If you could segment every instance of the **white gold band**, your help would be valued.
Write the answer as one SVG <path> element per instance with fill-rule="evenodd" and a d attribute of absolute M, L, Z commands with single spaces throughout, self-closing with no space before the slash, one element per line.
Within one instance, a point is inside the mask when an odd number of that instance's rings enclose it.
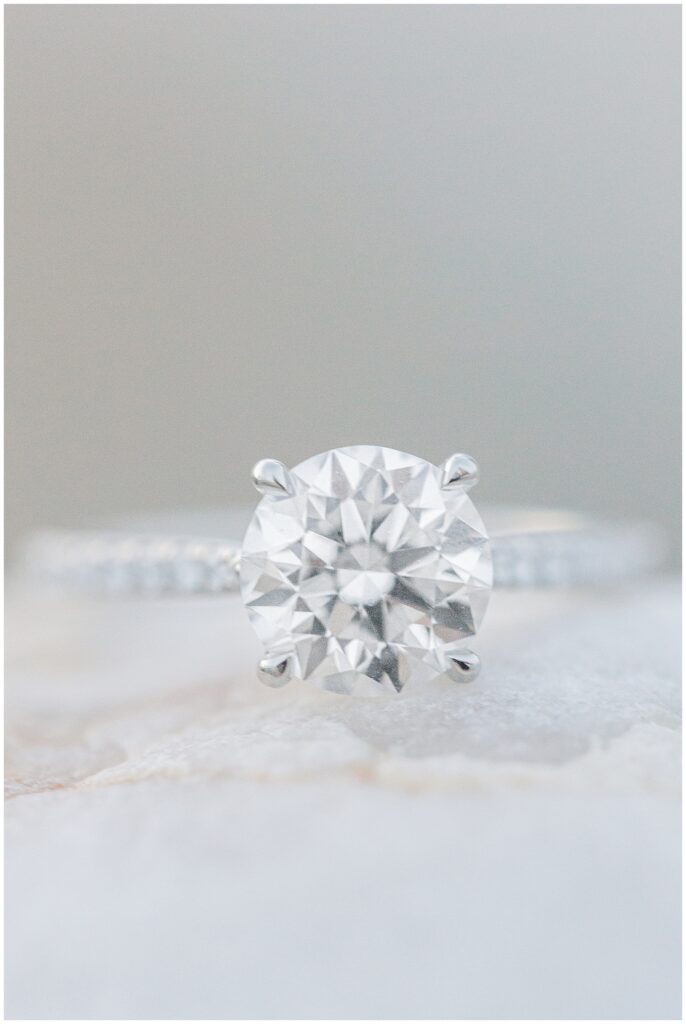
<path fill-rule="evenodd" d="M 237 590 L 240 543 L 217 538 L 218 529 L 206 534 L 144 531 L 50 531 L 33 536 L 26 548 L 26 564 L 30 574 L 51 582 L 91 592 L 157 594 L 218 594 Z M 484 518 L 491 530 L 495 585 L 500 587 L 561 586 L 610 583 L 643 574 L 658 566 L 663 556 L 663 542 L 654 528 L 639 524 L 606 525 L 563 512 L 487 509 Z"/>

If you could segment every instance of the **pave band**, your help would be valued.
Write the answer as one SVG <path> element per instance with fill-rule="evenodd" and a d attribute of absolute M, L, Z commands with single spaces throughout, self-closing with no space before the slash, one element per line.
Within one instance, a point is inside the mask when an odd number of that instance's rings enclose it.
<path fill-rule="evenodd" d="M 212 514 L 203 516 L 203 530 L 153 532 L 148 529 L 105 531 L 53 531 L 37 534 L 26 547 L 26 563 L 31 574 L 54 583 L 94 593 L 127 594 L 220 594 L 238 590 L 239 542 L 218 538 L 227 515 Z M 569 513 L 534 510 L 493 509 L 483 514 L 490 530 L 494 567 L 494 584 L 500 587 L 561 586 L 610 583 L 640 575 L 659 565 L 663 552 L 663 543 L 654 528 L 639 524 L 604 524 Z"/>

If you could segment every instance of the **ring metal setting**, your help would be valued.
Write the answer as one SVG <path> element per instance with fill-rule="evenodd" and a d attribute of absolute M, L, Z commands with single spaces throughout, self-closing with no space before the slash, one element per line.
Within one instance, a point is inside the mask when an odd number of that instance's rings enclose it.
<path fill-rule="evenodd" d="M 341 694 L 394 694 L 440 677 L 457 684 L 475 679 L 480 661 L 471 644 L 484 621 L 492 586 L 511 588 L 609 585 L 641 575 L 658 565 L 664 554 L 663 538 L 654 526 L 640 523 L 608 524 L 572 512 L 535 509 L 489 509 L 483 521 L 469 493 L 478 480 L 478 464 L 466 454 L 453 454 L 438 466 L 408 453 L 380 446 L 364 445 L 335 449 L 309 458 L 291 469 L 274 459 L 262 459 L 253 469 L 253 481 L 261 496 L 242 543 L 231 538 L 231 510 L 193 513 L 184 530 L 173 516 L 164 530 L 151 532 L 148 522 L 128 521 L 109 531 L 43 531 L 28 541 L 25 551 L 25 567 L 34 578 L 91 594 L 157 596 L 223 595 L 240 590 L 249 620 L 264 645 L 257 676 L 275 688 L 297 678 Z"/>

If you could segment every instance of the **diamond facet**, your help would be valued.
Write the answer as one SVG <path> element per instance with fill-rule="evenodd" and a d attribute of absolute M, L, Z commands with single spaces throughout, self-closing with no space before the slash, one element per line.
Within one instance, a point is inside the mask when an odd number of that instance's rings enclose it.
<path fill-rule="evenodd" d="M 384 447 L 358 446 L 336 449 L 308 459 L 290 471 L 291 493 L 267 493 L 259 504 L 245 536 L 240 563 L 241 592 L 253 627 L 270 652 L 292 653 L 293 676 L 314 680 L 325 689 L 343 693 L 370 693 L 382 690 L 399 691 L 405 686 L 449 673 L 466 639 L 475 634 L 485 613 L 492 585 L 492 561 L 486 529 L 463 487 L 442 487 L 443 469 L 419 458 Z"/>

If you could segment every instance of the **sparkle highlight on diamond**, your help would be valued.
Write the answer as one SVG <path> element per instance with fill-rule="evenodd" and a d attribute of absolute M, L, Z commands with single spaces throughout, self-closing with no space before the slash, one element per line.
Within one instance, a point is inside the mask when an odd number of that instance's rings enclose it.
<path fill-rule="evenodd" d="M 405 453 L 373 445 L 335 449 L 308 459 L 288 472 L 288 489 L 266 489 L 245 535 L 240 564 L 241 593 L 250 618 L 270 657 L 286 659 L 293 676 L 314 681 L 327 690 L 343 693 L 393 692 L 444 674 L 452 676 L 466 640 L 475 634 L 483 618 L 492 587 L 492 562 L 487 532 L 463 486 L 445 486 L 445 469 Z"/>

